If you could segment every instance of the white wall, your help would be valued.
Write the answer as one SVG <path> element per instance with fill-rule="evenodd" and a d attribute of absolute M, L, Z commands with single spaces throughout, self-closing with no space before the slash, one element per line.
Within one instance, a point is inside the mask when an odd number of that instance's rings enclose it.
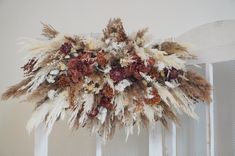
<path fill-rule="evenodd" d="M 127 32 L 132 32 L 147 26 L 154 37 L 159 38 L 175 37 L 192 28 L 206 23 L 218 20 L 231 19 L 235 19 L 235 1 L 231 0 L 179 0 L 175 1 L 167 0 L 115 0 L 88 0 L 84 1 L 74 0 L 42 0 L 38 1 L 34 0 L 0 0 L 0 91 L 21 79 L 22 73 L 19 68 L 24 63 L 22 59 L 24 53 L 18 53 L 16 43 L 17 38 L 24 36 L 33 37 L 38 37 L 41 29 L 40 21 L 51 24 L 61 31 L 67 33 L 80 33 L 101 32 L 110 17 L 122 17 Z M 33 155 L 33 137 L 26 134 L 25 125 L 33 109 L 33 104 L 21 103 L 14 101 L 1 102 L 0 103 L 0 156 L 29 156 Z M 50 138 L 50 146 L 49 150 L 50 156 L 79 155 L 86 156 L 90 156 L 94 155 L 95 143 L 95 139 L 84 130 L 72 133 L 67 130 L 66 123 L 58 123 Z M 120 143 L 124 138 L 123 133 L 119 133 L 115 139 L 109 144 L 105 150 L 105 155 L 117 155 L 120 150 L 122 155 L 137 155 L 142 156 L 148 154 L 147 133 L 145 130 L 138 139 L 136 135 L 126 143 Z M 135 145 L 138 149 L 138 155 L 134 150 Z M 116 146 L 124 146 L 116 150 Z"/>

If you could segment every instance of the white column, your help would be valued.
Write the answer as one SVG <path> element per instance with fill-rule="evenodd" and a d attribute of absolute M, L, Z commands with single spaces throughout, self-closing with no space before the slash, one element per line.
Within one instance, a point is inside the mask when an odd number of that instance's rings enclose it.
<path fill-rule="evenodd" d="M 97 135 L 96 138 L 96 156 L 102 156 L 102 138 L 101 137 Z"/>
<path fill-rule="evenodd" d="M 211 97 L 212 101 L 207 107 L 206 113 L 207 123 L 207 156 L 214 156 L 215 152 L 214 154 L 214 108 L 213 104 L 214 106 L 213 99 L 213 90 L 212 88 L 212 93 Z M 211 63 L 207 63 L 206 66 L 206 77 L 208 81 L 209 81 L 212 86 L 213 86 L 213 67 Z"/>
<path fill-rule="evenodd" d="M 171 135 L 172 139 L 172 146 L 171 153 L 172 155 L 170 156 L 176 156 L 177 154 L 175 153 L 177 153 L 176 138 L 177 134 L 176 136 L 177 132 L 176 131 L 176 126 L 174 122 L 172 122 L 172 132 L 171 130 L 172 134 L 172 137 Z"/>
<path fill-rule="evenodd" d="M 41 126 L 38 126 L 37 130 L 36 128 L 35 130 L 34 147 L 34 156 L 48 156 L 48 135 L 46 133 L 45 127 Z"/>
<path fill-rule="evenodd" d="M 163 156 L 163 137 L 162 133 L 163 129 L 162 130 L 162 125 L 159 121 L 154 125 L 150 125 L 149 128 L 149 156 Z"/>
<path fill-rule="evenodd" d="M 164 145 L 163 144 L 164 150 L 163 149 L 164 156 L 176 156 L 176 126 L 174 122 L 169 121 L 168 129 L 164 128 L 164 135 L 163 139 Z"/>

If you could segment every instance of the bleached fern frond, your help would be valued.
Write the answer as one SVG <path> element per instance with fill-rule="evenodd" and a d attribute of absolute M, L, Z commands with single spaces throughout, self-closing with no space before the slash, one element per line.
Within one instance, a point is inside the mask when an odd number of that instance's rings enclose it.
<path fill-rule="evenodd" d="M 82 126 L 87 119 L 88 117 L 87 113 L 88 114 L 92 109 L 92 108 L 94 101 L 94 94 L 90 93 L 86 93 L 82 95 L 83 107 L 83 112 L 81 113 L 81 117 L 79 118 L 79 122 Z"/>
<path fill-rule="evenodd" d="M 122 118 L 124 115 L 124 109 L 125 99 L 123 98 L 125 98 L 123 93 L 121 93 L 117 95 L 114 99 L 114 105 L 116 106 L 115 115 L 116 116 L 120 114 L 121 114 Z"/>
<path fill-rule="evenodd" d="M 51 104 L 51 108 L 46 119 L 47 133 L 49 135 L 55 122 L 59 119 L 64 119 L 65 115 L 66 108 L 70 107 L 69 106 L 67 99 L 67 95 L 68 96 L 66 91 L 65 91 L 61 93 L 56 97 L 55 97 L 53 101 L 51 101 L 50 106 Z"/>
<path fill-rule="evenodd" d="M 155 110 L 153 109 L 154 108 L 149 105 L 145 104 L 144 105 L 143 109 L 144 107 L 144 113 L 146 117 L 147 117 L 149 122 L 151 123 L 149 124 L 154 123 L 155 120 L 154 119 Z"/>
<path fill-rule="evenodd" d="M 198 115 L 194 112 L 194 110 L 193 106 L 195 105 L 192 100 L 193 99 L 190 99 L 186 96 L 184 92 L 178 88 L 174 88 L 172 91 L 174 96 L 178 99 L 180 105 L 179 106 L 182 111 L 188 115 L 195 119 L 198 119 Z"/>
<path fill-rule="evenodd" d="M 18 45 L 19 44 L 20 44 L 22 48 L 20 51 L 26 51 L 31 52 L 35 54 L 36 53 L 45 53 L 51 51 L 58 50 L 62 44 L 66 41 L 65 36 L 64 34 L 59 34 L 54 38 L 48 41 L 49 40 L 44 40 L 28 38 L 23 38 L 19 39 Z"/>
<path fill-rule="evenodd" d="M 48 103 L 44 103 L 44 104 L 40 106 L 35 110 L 27 123 L 26 128 L 29 133 L 30 133 L 35 129 L 41 124 L 44 124 L 45 119 L 51 108 L 51 105 Z"/>
<path fill-rule="evenodd" d="M 166 68 L 173 67 L 176 69 L 186 70 L 185 69 L 185 60 L 184 60 L 177 55 L 176 54 L 166 55 L 167 54 L 163 51 L 158 51 L 154 50 L 153 53 L 155 53 L 154 57 L 156 61 L 157 63 L 158 61 L 158 67 L 161 69 L 165 68 L 166 66 Z"/>

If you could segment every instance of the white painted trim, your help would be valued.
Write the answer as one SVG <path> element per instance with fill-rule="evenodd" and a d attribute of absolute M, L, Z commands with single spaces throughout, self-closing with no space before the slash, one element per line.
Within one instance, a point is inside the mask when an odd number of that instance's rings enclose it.
<path fill-rule="evenodd" d="M 162 125 L 160 122 L 158 122 L 154 125 L 150 125 L 149 128 L 149 156 L 163 156 L 163 144 Z"/>
<path fill-rule="evenodd" d="M 46 133 L 45 127 L 44 127 L 40 125 L 36 128 L 38 129 L 35 129 L 34 134 L 35 139 L 34 142 L 34 156 L 48 156 L 48 135 Z"/>
<path fill-rule="evenodd" d="M 212 93 L 211 97 L 212 101 L 207 107 L 206 113 L 207 123 L 207 156 L 213 156 L 215 155 L 214 148 L 214 110 L 213 95 L 213 91 L 212 89 Z M 211 84 L 213 87 L 213 68 L 212 64 L 208 63 L 206 65 L 206 77 L 207 79 Z"/>

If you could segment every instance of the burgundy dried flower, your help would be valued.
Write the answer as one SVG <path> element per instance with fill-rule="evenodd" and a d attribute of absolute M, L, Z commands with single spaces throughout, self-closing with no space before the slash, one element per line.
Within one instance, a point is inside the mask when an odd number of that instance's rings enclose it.
<path fill-rule="evenodd" d="M 71 51 L 72 45 L 73 44 L 69 43 L 65 42 L 67 43 L 62 44 L 60 48 L 60 51 L 65 55 L 66 55 Z"/>
<path fill-rule="evenodd" d="M 92 74 L 93 70 L 93 64 L 94 62 L 89 53 L 83 53 L 78 56 L 78 57 L 70 59 L 68 62 L 67 67 L 68 65 L 68 72 L 71 77 L 72 81 L 75 83 L 77 83 L 81 77 L 86 76 Z"/>
<path fill-rule="evenodd" d="M 26 74 L 28 74 L 32 72 L 35 64 L 36 64 L 38 60 L 37 60 L 34 58 L 30 59 L 23 67 L 21 67 L 25 73 Z"/>
<path fill-rule="evenodd" d="M 97 107 L 95 108 L 93 108 L 88 114 L 89 117 L 94 117 L 98 115 L 99 111 Z"/>
<path fill-rule="evenodd" d="M 128 77 L 131 76 L 132 76 L 138 80 L 142 79 L 142 77 L 140 73 L 140 72 L 145 73 L 149 73 L 151 70 L 155 62 L 153 59 L 149 59 L 148 62 L 147 66 L 146 64 L 145 66 L 144 61 L 140 60 L 142 59 L 136 55 L 137 56 L 134 56 L 133 60 L 135 60 L 134 62 L 130 64 L 126 69 L 125 67 L 125 73 Z"/>
<path fill-rule="evenodd" d="M 109 75 L 110 73 L 110 78 L 116 82 L 118 82 L 126 78 L 126 74 L 124 68 L 116 66 L 117 67 L 114 67 L 111 69 Z"/>
<path fill-rule="evenodd" d="M 157 68 L 152 68 L 149 73 L 149 75 L 150 75 L 152 79 L 158 79 L 160 77 L 160 73 L 158 72 Z"/>
<path fill-rule="evenodd" d="M 171 81 L 169 80 L 177 79 L 179 74 L 179 71 L 173 67 L 171 69 L 167 69 L 167 68 L 164 69 L 164 73 L 166 77 L 166 80 Z"/>
<path fill-rule="evenodd" d="M 110 98 L 103 96 L 100 101 L 100 104 L 98 105 L 102 106 L 107 109 L 110 110 L 114 109 L 114 106 L 111 102 L 111 98 Z"/>

